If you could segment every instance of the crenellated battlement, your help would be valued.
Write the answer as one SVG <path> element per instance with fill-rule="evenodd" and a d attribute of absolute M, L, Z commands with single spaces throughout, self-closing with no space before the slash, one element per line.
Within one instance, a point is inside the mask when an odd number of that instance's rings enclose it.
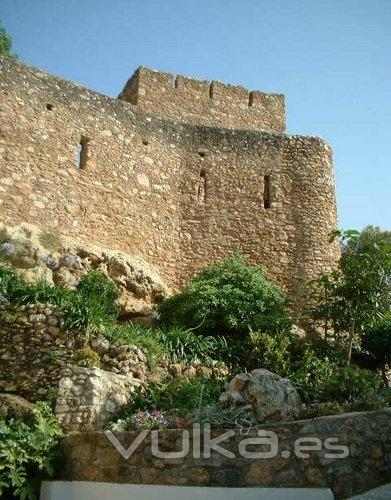
<path fill-rule="evenodd" d="M 179 75 L 152 70 L 140 66 L 126 84 L 118 98 L 136 105 L 147 112 L 177 120 L 181 122 L 226 127 L 267 130 L 276 133 L 283 133 L 285 129 L 285 111 L 284 96 L 280 94 L 265 93 L 258 91 L 250 91 L 243 87 L 226 84 L 216 81 L 210 81 L 189 78 Z"/>

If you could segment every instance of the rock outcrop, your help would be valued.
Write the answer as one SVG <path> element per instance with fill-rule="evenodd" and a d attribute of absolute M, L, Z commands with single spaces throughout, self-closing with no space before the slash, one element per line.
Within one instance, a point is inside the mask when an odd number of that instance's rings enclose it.
<path fill-rule="evenodd" d="M 170 292 L 157 271 L 151 266 L 139 258 L 117 251 L 108 250 L 97 246 L 81 243 L 56 233 L 44 230 L 30 224 L 23 223 L 16 226 L 5 226 L 0 231 L 0 256 L 18 269 L 23 270 L 24 277 L 30 281 L 43 280 L 49 283 L 61 284 L 71 288 L 76 287 L 81 278 L 89 271 L 94 270 L 100 272 L 116 283 L 121 293 L 120 302 L 122 319 L 137 321 L 146 323 L 150 321 L 156 307 Z"/>
<path fill-rule="evenodd" d="M 288 421 L 299 416 L 300 404 L 298 394 L 296 390 L 290 381 L 265 369 L 258 369 L 248 373 L 237 374 L 228 385 L 227 390 L 220 396 L 220 402 L 225 405 L 237 406 L 251 408 L 259 422 L 284 421 Z"/>
<path fill-rule="evenodd" d="M 34 405 L 25 399 L 16 395 L 12 394 L 6 394 L 0 393 L 0 420 L 12 418 L 22 419 L 31 413 L 34 407 Z"/>

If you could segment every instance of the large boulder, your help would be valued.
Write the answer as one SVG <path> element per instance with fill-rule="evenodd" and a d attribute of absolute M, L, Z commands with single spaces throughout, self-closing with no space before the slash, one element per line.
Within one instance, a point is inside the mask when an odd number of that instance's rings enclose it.
<path fill-rule="evenodd" d="M 3 226 L 0 230 L 0 256 L 16 268 L 22 269 L 24 277 L 31 281 L 43 280 L 49 283 L 61 284 L 71 288 L 76 287 L 81 278 L 89 271 L 95 270 L 100 272 L 116 283 L 121 293 L 120 299 L 121 313 L 124 319 L 144 319 L 150 317 L 158 304 L 171 293 L 157 271 L 150 265 L 141 259 L 119 251 L 110 250 L 94 245 L 78 242 L 53 231 L 43 230 L 31 224 L 23 223 L 16 226 Z"/>
<path fill-rule="evenodd" d="M 228 405 L 252 409 L 256 417 L 259 422 L 284 421 L 288 421 L 295 418 L 299 415 L 300 407 L 300 403 L 298 394 L 295 388 L 289 380 L 281 377 L 265 369 L 258 369 L 248 373 L 242 373 L 235 376 L 228 385 L 227 390 L 220 396 L 220 402 L 224 405 Z"/>
<path fill-rule="evenodd" d="M 33 411 L 34 405 L 23 398 L 16 395 L 10 394 L 0 393 L 0 420 L 12 418 L 22 419 L 29 415 Z"/>

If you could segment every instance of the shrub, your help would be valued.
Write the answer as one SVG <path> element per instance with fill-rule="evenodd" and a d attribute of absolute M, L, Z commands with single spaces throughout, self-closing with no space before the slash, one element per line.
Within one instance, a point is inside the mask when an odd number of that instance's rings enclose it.
<path fill-rule="evenodd" d="M 293 334 L 285 332 L 275 335 L 256 332 L 251 332 L 247 341 L 243 345 L 244 357 L 241 361 L 241 365 L 250 370 L 261 367 L 269 370 L 282 376 L 289 376 L 294 373 L 302 367 L 307 365 L 315 356 L 308 343 Z"/>
<path fill-rule="evenodd" d="M 0 496 L 12 496 L 30 499 L 36 499 L 39 492 L 40 482 L 46 477 L 53 476 L 53 462 L 55 458 L 55 448 L 61 433 L 56 420 L 49 407 L 43 403 L 38 403 L 33 411 L 31 422 L 12 419 L 8 421 L 0 421 Z"/>
<path fill-rule="evenodd" d="M 325 339 L 321 337 L 317 337 L 311 341 L 310 345 L 316 357 L 322 360 L 326 359 L 331 362 L 341 365 L 346 364 L 345 358 L 346 350 L 346 343 L 339 339 Z"/>
<path fill-rule="evenodd" d="M 208 267 L 192 278 L 182 292 L 165 300 L 160 308 L 160 323 L 167 327 L 179 327 L 192 330 L 205 335 L 217 335 L 240 336 L 252 330 L 275 333 L 288 328 L 291 324 L 286 312 L 288 298 L 277 286 L 267 281 L 263 270 L 259 267 L 247 265 L 243 257 L 235 256 L 226 261 Z"/>
<path fill-rule="evenodd" d="M 325 416 L 351 412 L 370 411 L 377 411 L 389 406 L 389 402 L 385 396 L 380 393 L 373 393 L 357 397 L 341 403 L 332 402 L 315 403 L 302 407 L 300 418 L 307 419 L 315 418 Z"/>
<path fill-rule="evenodd" d="M 224 382 L 201 377 L 185 378 L 167 380 L 160 383 L 151 383 L 141 389 L 134 395 L 133 402 L 125 407 L 120 413 L 119 418 L 127 418 L 140 409 L 147 410 L 152 410 L 157 409 L 170 412 L 180 417 L 184 417 L 198 408 L 202 395 L 202 400 L 205 405 L 211 404 L 217 401 L 224 388 Z"/>
<path fill-rule="evenodd" d="M 14 304 L 27 304 L 50 303 L 64 309 L 64 328 L 71 330 L 85 330 L 90 324 L 99 326 L 112 324 L 117 316 L 118 312 L 118 300 L 119 292 L 115 284 L 99 273 L 94 271 L 83 277 L 75 291 L 60 285 L 54 286 L 42 281 L 30 283 L 25 280 L 22 274 L 17 273 L 12 267 L 6 264 L 0 264 L 0 295 Z"/>
<path fill-rule="evenodd" d="M 358 397 L 353 399 L 348 403 L 347 407 L 349 412 L 366 411 L 374 411 L 383 409 L 390 405 L 390 400 L 384 395 L 379 391 L 379 392 Z"/>
<path fill-rule="evenodd" d="M 391 363 L 391 313 L 386 314 L 364 333 L 362 344 L 362 348 L 370 353 L 373 357 L 377 365 L 382 371 L 383 382 L 387 387 L 389 383 L 387 375 L 387 365 Z"/>
<path fill-rule="evenodd" d="M 223 360 L 227 358 L 229 349 L 226 339 L 221 336 L 202 336 L 190 331 L 175 327 L 169 330 L 156 332 L 161 342 L 165 347 L 169 354 L 173 362 L 192 363 L 198 361 L 207 366 L 211 365 L 217 360 Z"/>
<path fill-rule="evenodd" d="M 348 411 L 345 405 L 339 403 L 331 402 L 324 403 L 317 403 L 311 404 L 307 406 L 303 406 L 300 413 L 300 419 L 311 419 L 320 417 L 324 416 L 342 414 Z"/>
<path fill-rule="evenodd" d="M 339 368 L 331 379 L 327 381 L 325 398 L 327 398 L 332 401 L 337 401 L 341 402 L 346 401 L 352 401 L 361 397 L 370 395 L 378 390 L 380 385 L 380 379 L 377 373 L 372 372 L 368 370 L 362 369 L 353 364 L 346 367 Z"/>
<path fill-rule="evenodd" d="M 82 348 L 75 351 L 73 355 L 73 363 L 78 366 L 83 367 L 100 367 L 101 361 L 99 354 L 92 349 L 88 345 Z"/>
<path fill-rule="evenodd" d="M 128 323 L 130 324 L 114 325 L 108 328 L 105 328 L 102 333 L 110 342 L 118 342 L 127 345 L 134 345 L 146 351 L 149 355 L 150 361 L 154 362 L 158 358 L 164 355 L 168 355 L 168 351 L 162 342 L 158 331 L 156 330 L 139 325 Z"/>
<path fill-rule="evenodd" d="M 379 395 L 383 398 L 386 403 L 385 406 L 391 407 L 391 388 L 387 387 L 388 388 L 381 388 L 379 392 Z"/>
<path fill-rule="evenodd" d="M 345 403 L 378 391 L 380 383 L 379 375 L 370 371 L 361 369 L 355 365 L 352 364 L 346 367 L 341 367 L 327 360 L 321 360 L 315 357 L 308 365 L 297 372 L 292 374 L 290 378 L 295 384 L 302 400 L 308 404 L 315 402 L 323 403 L 328 402 Z"/>
<path fill-rule="evenodd" d="M 259 425 L 252 411 L 245 408 L 229 406 L 223 406 L 220 404 L 215 402 L 215 403 L 203 406 L 203 405 L 194 412 L 192 416 L 192 420 L 194 423 L 198 423 L 202 425 L 208 423 L 213 427 L 220 428 L 231 428 L 238 427 L 242 430 L 246 430 L 255 425 Z"/>
<path fill-rule="evenodd" d="M 77 292 L 81 300 L 87 309 L 88 319 L 90 324 L 99 325 L 109 324 L 115 321 L 118 315 L 119 309 L 118 300 L 120 293 L 116 285 L 110 280 L 102 274 L 96 271 L 91 271 L 84 276 L 77 285 Z"/>

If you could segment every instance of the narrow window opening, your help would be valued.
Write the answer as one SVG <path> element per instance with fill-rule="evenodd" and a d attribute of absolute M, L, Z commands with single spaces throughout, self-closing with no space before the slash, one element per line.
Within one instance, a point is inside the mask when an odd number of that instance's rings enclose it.
<path fill-rule="evenodd" d="M 77 154 L 76 163 L 78 168 L 81 169 L 85 169 L 87 166 L 88 161 L 89 157 L 89 138 L 82 136 L 79 144 L 77 150 Z"/>
<path fill-rule="evenodd" d="M 211 82 L 209 88 L 209 96 L 211 100 L 213 97 L 214 92 L 213 91 L 213 82 Z"/>
<path fill-rule="evenodd" d="M 205 203 L 206 197 L 206 174 L 205 169 L 201 169 L 200 174 L 198 190 L 198 202 L 201 204 Z"/>
<path fill-rule="evenodd" d="M 271 204 L 270 187 L 271 182 L 270 181 L 270 177 L 269 175 L 265 175 L 264 178 L 264 185 L 263 198 L 264 208 L 267 209 L 271 208 Z"/>
<path fill-rule="evenodd" d="M 46 105 L 46 109 L 50 111 L 54 110 L 53 109 L 53 105 L 49 103 L 47 104 Z"/>

